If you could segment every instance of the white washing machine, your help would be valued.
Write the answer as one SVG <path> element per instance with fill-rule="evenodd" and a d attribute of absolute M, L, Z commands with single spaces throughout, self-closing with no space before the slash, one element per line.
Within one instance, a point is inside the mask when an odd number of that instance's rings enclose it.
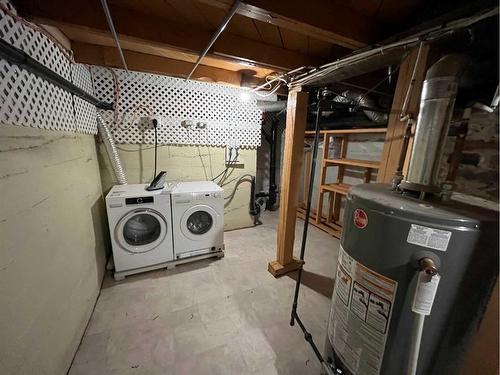
<path fill-rule="evenodd" d="M 115 279 L 123 279 L 124 276 L 156 268 L 152 266 L 172 261 L 174 256 L 173 248 L 170 190 L 169 186 L 155 191 L 148 191 L 144 189 L 149 185 L 137 184 L 117 185 L 112 188 L 106 197 L 106 203 L 115 270 Z"/>
<path fill-rule="evenodd" d="M 172 188 L 172 214 L 174 235 L 174 255 L 176 260 L 204 254 L 215 253 L 221 253 L 224 248 L 223 230 L 224 226 L 224 190 L 212 181 L 197 181 L 195 182 L 181 182 Z"/>

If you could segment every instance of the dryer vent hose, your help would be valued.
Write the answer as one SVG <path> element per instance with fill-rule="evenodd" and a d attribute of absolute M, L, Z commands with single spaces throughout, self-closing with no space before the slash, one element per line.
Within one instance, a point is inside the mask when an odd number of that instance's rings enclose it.
<path fill-rule="evenodd" d="M 112 166 L 115 175 L 119 185 L 127 184 L 126 176 L 120 159 L 118 153 L 111 131 L 105 123 L 100 114 L 98 112 L 97 117 L 97 125 L 98 131 L 102 139 Z"/>

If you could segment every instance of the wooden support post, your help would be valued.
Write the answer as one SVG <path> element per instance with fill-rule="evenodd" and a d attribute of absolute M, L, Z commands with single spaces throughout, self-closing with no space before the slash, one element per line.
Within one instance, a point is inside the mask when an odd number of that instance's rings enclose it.
<path fill-rule="evenodd" d="M 288 98 L 284 154 L 282 168 L 280 202 L 279 221 L 277 237 L 277 260 L 270 262 L 268 267 L 268 271 L 276 277 L 280 276 L 288 272 L 299 269 L 302 265 L 300 261 L 293 257 L 293 251 L 297 210 L 297 205 L 301 171 L 303 149 L 307 115 L 308 99 L 308 92 L 294 91 L 289 92 Z"/>
<path fill-rule="evenodd" d="M 332 217 L 334 223 L 338 224 L 340 220 L 340 212 L 342 195 L 336 192 L 334 194 L 334 204 Z M 343 135 L 341 139 L 340 154 L 339 158 L 343 159 L 347 156 L 347 151 L 348 135 Z M 345 165 L 340 164 L 338 167 L 337 179 L 337 183 L 342 183 L 344 178 L 345 170 Z"/>
<path fill-rule="evenodd" d="M 323 140 L 323 151 L 322 155 L 321 168 L 319 186 L 319 194 L 317 203 L 316 218 L 316 223 L 321 223 L 322 219 L 322 215 L 323 201 L 325 192 L 322 188 L 322 185 L 324 185 L 326 180 L 326 171 L 325 160 L 328 159 L 329 151 L 330 135 L 325 132 Z"/>
<path fill-rule="evenodd" d="M 307 199 L 306 195 L 308 191 L 309 187 L 311 161 L 312 157 L 312 153 L 311 149 L 305 149 L 304 154 L 304 156 L 303 161 L 304 159 L 303 185 L 302 196 L 300 197 L 299 206 L 300 207 L 305 209 L 306 205 L 306 199 Z"/>
<path fill-rule="evenodd" d="M 390 183 L 397 169 L 400 155 L 403 144 L 403 139 L 406 127 L 406 123 L 400 121 L 400 117 L 404 100 L 410 83 L 418 52 L 418 48 L 415 48 L 410 54 L 405 57 L 400 67 L 399 73 L 392 106 L 389 118 L 385 142 L 382 155 L 381 166 L 378 172 L 377 182 Z M 421 50 L 419 62 L 416 71 L 414 84 L 410 98 L 407 112 L 416 120 L 419 109 L 420 94 L 427 69 L 433 63 L 434 58 L 429 45 L 424 45 Z M 408 158 L 409 153 L 407 153 L 407 162 Z M 409 150 L 411 146 L 410 141 Z"/>

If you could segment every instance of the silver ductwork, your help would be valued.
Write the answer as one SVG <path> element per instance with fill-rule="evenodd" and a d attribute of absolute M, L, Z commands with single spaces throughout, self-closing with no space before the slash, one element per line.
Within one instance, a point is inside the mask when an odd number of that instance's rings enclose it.
<path fill-rule="evenodd" d="M 342 93 L 334 98 L 334 101 L 341 103 L 353 104 L 358 106 L 372 108 L 376 107 L 374 100 L 363 93 L 352 90 L 347 90 Z M 370 110 L 363 110 L 363 113 L 372 121 L 378 124 L 387 124 L 388 117 L 386 113 L 379 112 Z"/>
<path fill-rule="evenodd" d="M 126 176 L 118 154 L 112 134 L 110 130 L 103 120 L 99 113 L 97 113 L 97 125 L 98 131 L 103 141 L 104 145 L 112 166 L 114 173 L 119 184 L 127 184 Z"/>
<path fill-rule="evenodd" d="M 450 120 L 452 115 L 460 76 L 465 66 L 465 56 L 450 54 L 443 57 L 428 69 L 423 85 L 419 111 L 408 173 L 406 179 L 401 183 L 400 189 L 427 192 L 438 192 L 437 179 L 440 167 L 441 158 L 449 127 Z"/>

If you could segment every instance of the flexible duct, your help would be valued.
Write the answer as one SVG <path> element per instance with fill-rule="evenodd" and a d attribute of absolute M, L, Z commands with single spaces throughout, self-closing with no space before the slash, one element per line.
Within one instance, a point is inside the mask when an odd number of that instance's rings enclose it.
<path fill-rule="evenodd" d="M 257 104 L 256 102 L 258 108 L 265 112 L 279 112 L 286 109 L 287 105 L 287 101 L 271 101 L 257 100 Z"/>
<path fill-rule="evenodd" d="M 347 90 L 340 94 L 342 95 L 337 95 L 334 99 L 335 102 L 342 103 L 353 104 L 357 106 L 372 108 L 376 108 L 375 102 L 369 97 L 360 92 L 352 90 Z M 371 110 L 363 110 L 364 114 L 372 121 L 378 124 L 386 124 L 388 117 L 386 113 L 379 112 Z"/>
<path fill-rule="evenodd" d="M 401 185 L 402 189 L 421 191 L 434 191 L 439 190 L 436 186 L 440 163 L 458 88 L 459 78 L 465 67 L 465 60 L 464 56 L 451 54 L 443 57 L 428 69 L 423 86 L 419 112 L 410 163 L 407 178 Z"/>
<path fill-rule="evenodd" d="M 104 145 L 112 166 L 113 170 L 119 184 L 127 184 L 126 176 L 117 151 L 113 137 L 110 130 L 103 120 L 100 114 L 98 112 L 97 117 L 97 125 L 98 131 L 103 141 Z"/>

